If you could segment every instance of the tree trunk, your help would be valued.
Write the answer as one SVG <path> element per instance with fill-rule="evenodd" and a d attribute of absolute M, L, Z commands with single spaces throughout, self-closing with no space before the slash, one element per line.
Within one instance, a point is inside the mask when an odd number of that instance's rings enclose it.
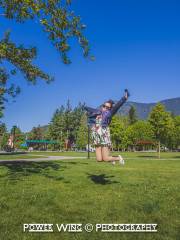
<path fill-rule="evenodd" d="M 160 149 L 161 151 L 160 147 L 161 145 L 159 140 L 158 145 L 158 157 L 160 160 Z"/>

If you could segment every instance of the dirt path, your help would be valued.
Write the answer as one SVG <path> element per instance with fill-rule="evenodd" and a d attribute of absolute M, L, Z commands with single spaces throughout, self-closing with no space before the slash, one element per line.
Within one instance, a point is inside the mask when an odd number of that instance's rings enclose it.
<path fill-rule="evenodd" d="M 29 162 L 36 161 L 34 162 L 49 161 L 61 160 L 70 159 L 87 159 L 87 157 L 83 157 L 77 156 L 78 157 L 72 156 L 55 156 L 39 155 L 33 155 L 35 156 L 34 158 L 24 159 L 14 159 L 10 160 L 8 159 L 4 159 L 0 160 L 0 162 L 18 162 L 23 161 L 21 162 L 25 161 Z M 160 161 L 166 160 L 171 161 L 179 161 L 180 159 L 172 159 L 174 158 L 169 159 L 163 158 L 159 159 L 155 158 L 147 158 L 143 160 Z M 129 157 L 125 158 L 125 160 L 130 160 L 128 159 L 132 160 L 133 158 L 130 158 Z M 40 158 L 36 158 L 36 156 L 43 156 Z M 141 160 L 143 159 L 133 159 L 135 160 Z M 92 157 L 90 158 L 94 158 L 96 157 Z"/>
<path fill-rule="evenodd" d="M 27 161 L 37 161 L 35 162 L 48 161 L 60 160 L 69 159 L 85 159 L 88 157 L 81 157 L 65 156 L 45 156 L 41 158 L 37 158 L 21 159 L 17 159 L 7 160 L 9 159 L 0 160 L 0 162 L 12 162 Z M 43 156 L 42 154 L 41 156 Z"/>

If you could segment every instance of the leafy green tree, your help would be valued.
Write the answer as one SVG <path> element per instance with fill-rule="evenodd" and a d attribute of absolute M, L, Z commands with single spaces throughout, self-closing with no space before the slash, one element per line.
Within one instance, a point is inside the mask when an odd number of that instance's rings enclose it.
<path fill-rule="evenodd" d="M 83 31 L 86 26 L 81 23 L 80 17 L 75 15 L 70 6 L 71 2 L 70 0 L 60 1 L 62 0 L 46 0 L 48 1 L 40 0 L 0 0 L 1 19 L 3 17 L 7 19 L 12 20 L 18 23 L 23 23 L 31 20 L 38 22 L 42 29 L 47 35 L 50 41 L 60 54 L 62 60 L 65 64 L 69 64 L 71 62 L 67 54 L 70 49 L 70 43 L 73 38 L 77 39 L 83 51 L 83 55 L 88 58 L 89 54 L 89 45 L 88 40 L 83 36 Z M 26 47 L 21 44 L 19 45 L 13 42 L 10 38 L 10 32 L 6 32 L 0 42 L 0 118 L 3 115 L 4 101 L 8 100 L 10 96 L 15 97 L 20 91 L 20 87 L 13 84 L 9 85 L 9 79 L 11 78 L 19 72 L 24 76 L 26 80 L 34 84 L 36 84 L 38 78 L 42 79 L 49 83 L 54 79 L 38 67 L 33 61 L 37 56 L 37 51 L 36 47 Z M 10 67 L 5 66 L 4 62 L 10 63 Z"/>
<path fill-rule="evenodd" d="M 86 114 L 83 114 L 80 121 L 79 128 L 77 132 L 76 144 L 78 148 L 83 149 L 85 149 L 87 144 L 88 134 L 87 119 L 87 118 Z"/>
<path fill-rule="evenodd" d="M 168 112 L 166 112 L 164 105 L 163 105 L 160 103 L 158 103 L 152 110 L 149 116 L 149 121 L 152 127 L 153 127 L 153 131 L 156 139 L 158 143 L 158 157 L 160 158 L 161 143 L 165 144 L 167 141 L 169 137 L 171 137 L 173 131 L 174 125 L 174 123 L 170 113 Z"/>
<path fill-rule="evenodd" d="M 118 115 L 115 115 L 112 120 L 110 126 L 111 138 L 113 146 L 119 151 L 120 148 L 122 148 L 122 140 L 124 136 L 125 133 L 126 123 L 124 120 L 124 118 Z"/>
<path fill-rule="evenodd" d="M 8 135 L 7 129 L 5 123 L 1 123 L 0 126 L 0 148 L 2 151 L 7 144 L 9 133 Z"/>
<path fill-rule="evenodd" d="M 149 122 L 140 120 L 138 121 L 132 125 L 129 125 L 127 129 L 125 131 L 123 141 L 124 146 L 126 146 L 126 149 L 129 145 L 132 148 L 134 148 L 139 141 L 153 141 L 154 137 L 154 135 L 152 127 Z"/>
<path fill-rule="evenodd" d="M 128 113 L 129 120 L 129 124 L 134 124 L 137 120 L 136 110 L 134 106 L 132 105 L 130 108 L 129 112 Z"/>
<path fill-rule="evenodd" d="M 175 118 L 174 116 L 174 138 L 173 141 L 174 139 L 173 143 L 174 141 L 174 146 L 177 150 L 180 146 L 180 116 L 176 116 Z"/>

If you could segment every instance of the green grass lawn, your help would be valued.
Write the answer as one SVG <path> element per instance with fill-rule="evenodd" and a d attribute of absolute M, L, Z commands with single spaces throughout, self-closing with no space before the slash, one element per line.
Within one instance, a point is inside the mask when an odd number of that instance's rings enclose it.
<path fill-rule="evenodd" d="M 174 160 L 156 161 L 154 155 L 124 153 L 123 156 L 127 157 L 126 165 L 123 167 L 117 164 L 114 166 L 109 163 L 96 163 L 95 159 L 76 159 L 56 161 L 36 162 L 0 163 L 0 239 L 6 240 L 33 239 L 93 239 L 115 239 L 150 239 L 175 240 L 180 238 L 180 154 L 169 153 L 162 156 Z M 81 233 L 60 233 L 56 231 L 53 233 L 23 233 L 23 223 L 84 223 L 90 223 L 94 224 L 99 223 L 158 223 L 158 233 L 103 233 L 94 231 L 90 233 L 83 232 Z M 148 160 L 150 157 L 153 161 Z"/>

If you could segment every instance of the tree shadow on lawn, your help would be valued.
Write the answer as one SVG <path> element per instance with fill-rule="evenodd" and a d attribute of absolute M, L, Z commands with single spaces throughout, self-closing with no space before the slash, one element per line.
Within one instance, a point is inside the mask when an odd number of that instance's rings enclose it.
<path fill-rule="evenodd" d="M 29 153 L 27 152 L 4 152 L 2 153 L 1 151 L 0 156 L 6 156 L 19 155 L 26 155 Z"/>
<path fill-rule="evenodd" d="M 155 155 L 140 155 L 136 157 L 140 158 L 156 158 L 159 156 Z M 166 157 L 169 158 L 180 158 L 180 156 L 173 156 L 171 157 Z"/>
<path fill-rule="evenodd" d="M 23 177 L 34 175 L 39 175 L 56 180 L 63 180 L 64 178 L 60 176 L 57 176 L 57 172 L 62 171 L 64 171 L 65 168 L 67 168 L 67 166 L 63 166 L 62 164 L 58 164 L 53 162 L 47 161 L 49 162 L 45 162 L 21 161 L 14 161 L 16 160 L 11 161 L 7 160 L 9 161 L 2 162 L 1 161 L 0 166 L 5 166 L 9 170 L 6 176 L 11 180 L 22 180 L 22 176 Z"/>
<path fill-rule="evenodd" d="M 88 175 L 88 179 L 89 178 L 96 184 L 106 185 L 109 184 L 118 183 L 117 181 L 113 181 L 109 178 L 113 178 L 115 176 L 108 176 L 104 174 L 97 175 L 91 174 L 86 174 Z"/>
<path fill-rule="evenodd" d="M 141 155 L 137 156 L 137 158 L 157 158 L 157 156 L 155 155 Z"/>

